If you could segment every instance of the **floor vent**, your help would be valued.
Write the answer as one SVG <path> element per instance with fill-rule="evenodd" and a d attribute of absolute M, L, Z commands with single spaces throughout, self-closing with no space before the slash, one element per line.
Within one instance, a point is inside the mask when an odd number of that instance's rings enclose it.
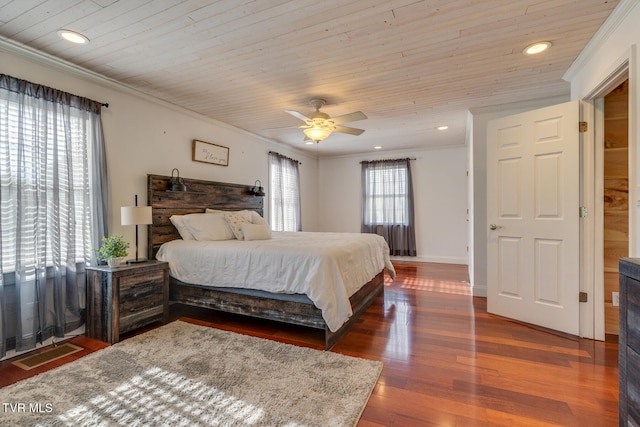
<path fill-rule="evenodd" d="M 26 370 L 30 370 L 66 356 L 83 350 L 83 348 L 69 343 L 63 344 L 24 358 L 12 362 L 12 364 Z"/>

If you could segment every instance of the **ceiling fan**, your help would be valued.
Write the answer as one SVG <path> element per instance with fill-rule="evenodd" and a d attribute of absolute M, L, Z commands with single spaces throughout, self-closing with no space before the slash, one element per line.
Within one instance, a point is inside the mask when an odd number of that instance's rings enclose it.
<path fill-rule="evenodd" d="M 326 104 L 326 100 L 319 98 L 314 98 L 310 100 L 310 105 L 315 108 L 315 112 L 309 116 L 293 110 L 286 110 L 284 111 L 305 122 L 305 125 L 300 126 L 305 134 L 305 141 L 315 142 L 318 143 L 326 138 L 333 132 L 338 132 L 353 135 L 361 135 L 365 130 L 344 126 L 340 124 L 367 119 L 366 115 L 360 111 L 355 112 L 331 118 L 328 114 L 319 111 L 322 106 Z"/>

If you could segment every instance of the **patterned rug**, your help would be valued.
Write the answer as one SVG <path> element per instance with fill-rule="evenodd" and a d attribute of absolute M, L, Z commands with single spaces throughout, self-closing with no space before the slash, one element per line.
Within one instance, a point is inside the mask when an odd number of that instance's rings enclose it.
<path fill-rule="evenodd" d="M 115 425 L 138 426 L 356 426 L 381 371 L 382 363 L 260 339 L 178 321 L 169 324 L 126 340 L 55 369 L 0 389 L 0 425 L 41 426 L 104 426 Z"/>

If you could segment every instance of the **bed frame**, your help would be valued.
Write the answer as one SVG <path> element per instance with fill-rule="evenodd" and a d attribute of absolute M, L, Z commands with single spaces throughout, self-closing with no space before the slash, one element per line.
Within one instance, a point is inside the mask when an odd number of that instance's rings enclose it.
<path fill-rule="evenodd" d="M 262 296 L 248 295 L 225 290 L 189 284 L 170 278 L 170 300 L 178 303 L 305 326 L 324 331 L 325 347 L 328 351 L 384 290 L 384 272 L 382 271 L 350 298 L 353 314 L 339 330 L 331 332 L 323 319 L 321 311 L 310 302 L 298 302 L 279 299 L 277 295 L 264 292 Z M 181 238 L 169 219 L 171 215 L 182 215 L 192 213 L 203 213 L 208 208 L 224 210 L 253 210 L 263 215 L 263 198 L 250 195 L 251 186 L 190 179 L 183 179 L 188 191 L 169 191 L 170 176 L 147 175 L 148 201 L 152 208 L 153 222 L 148 229 L 148 243 L 149 259 L 153 259 L 162 243 Z"/>

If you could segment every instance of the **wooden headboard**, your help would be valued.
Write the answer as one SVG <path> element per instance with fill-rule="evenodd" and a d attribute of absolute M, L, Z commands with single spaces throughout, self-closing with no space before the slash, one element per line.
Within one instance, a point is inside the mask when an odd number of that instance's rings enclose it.
<path fill-rule="evenodd" d="M 148 229 L 148 259 L 155 259 L 155 255 L 162 243 L 181 238 L 169 218 L 173 215 L 182 215 L 192 213 L 203 213 L 208 208 L 224 210 L 254 210 L 263 216 L 263 197 L 258 197 L 250 194 L 251 185 L 234 184 L 183 178 L 188 191 L 171 191 L 169 184 L 171 176 L 153 175 L 147 175 L 148 203 L 152 208 L 153 222 Z"/>

